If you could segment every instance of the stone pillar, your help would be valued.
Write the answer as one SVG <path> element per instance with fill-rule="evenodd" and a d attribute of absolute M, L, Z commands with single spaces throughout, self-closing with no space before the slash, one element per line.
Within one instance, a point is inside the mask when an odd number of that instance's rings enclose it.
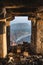
<path fill-rule="evenodd" d="M 3 29 L 3 56 L 4 58 L 7 54 L 7 41 L 6 30 L 6 22 L 4 22 Z"/>
<path fill-rule="evenodd" d="M 2 59 L 3 55 L 3 24 L 4 23 L 0 22 L 0 56 Z"/>
<path fill-rule="evenodd" d="M 32 30 L 31 34 L 32 32 L 31 39 L 31 48 L 33 53 L 36 53 L 36 46 L 37 34 L 37 23 L 36 18 L 30 18 L 32 25 Z"/>
<path fill-rule="evenodd" d="M 7 26 L 7 51 L 9 54 L 10 42 L 10 26 Z"/>
<path fill-rule="evenodd" d="M 43 54 L 43 20 L 38 20 L 37 23 L 37 41 L 36 46 L 37 44 L 36 52 L 39 53 Z"/>
<path fill-rule="evenodd" d="M 0 57 L 2 58 L 3 57 L 4 58 L 7 54 L 7 47 L 6 36 L 6 27 L 5 22 L 0 22 Z"/>
<path fill-rule="evenodd" d="M 14 16 L 9 16 L 11 17 L 8 17 L 6 21 L 8 22 L 6 22 L 7 30 L 7 51 L 9 54 L 10 49 L 9 51 L 10 47 L 10 20 L 11 22 L 14 18 Z"/>

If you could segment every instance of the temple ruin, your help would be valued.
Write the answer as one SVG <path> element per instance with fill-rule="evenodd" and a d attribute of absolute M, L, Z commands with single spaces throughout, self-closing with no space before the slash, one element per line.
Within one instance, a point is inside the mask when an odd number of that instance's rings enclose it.
<path fill-rule="evenodd" d="M 13 20 L 15 16 L 28 16 L 28 20 L 31 20 L 32 22 L 32 30 L 31 43 L 31 47 L 32 51 L 36 53 L 37 55 L 39 53 L 43 55 L 43 0 L 24 0 L 26 1 L 22 0 L 18 1 L 20 0 L 10 0 L 12 1 L 8 0 L 1 0 L 0 3 L 0 56 L 1 58 L 6 56 L 7 54 L 7 48 L 9 47 L 10 41 L 10 21 Z"/>

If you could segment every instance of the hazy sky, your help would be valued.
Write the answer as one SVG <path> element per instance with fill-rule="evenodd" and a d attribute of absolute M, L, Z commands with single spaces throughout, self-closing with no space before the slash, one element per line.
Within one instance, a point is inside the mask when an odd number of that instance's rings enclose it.
<path fill-rule="evenodd" d="M 10 25 L 16 23 L 26 23 L 31 24 L 31 20 L 30 19 L 29 21 L 27 16 L 16 16 L 15 19 L 10 22 Z"/>

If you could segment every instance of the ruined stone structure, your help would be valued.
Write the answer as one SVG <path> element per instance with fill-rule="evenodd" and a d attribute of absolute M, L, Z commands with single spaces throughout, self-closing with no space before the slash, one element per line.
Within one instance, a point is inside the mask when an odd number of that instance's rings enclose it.
<path fill-rule="evenodd" d="M 39 53 L 43 54 L 43 1 L 41 0 L 24 0 L 26 1 L 22 0 L 15 0 L 17 1 L 13 0 L 9 1 L 10 0 L 3 0 L 5 1 L 1 0 L 0 3 L 0 57 L 5 57 L 7 53 L 7 47 L 8 49 L 7 45 L 9 45 L 10 41 L 10 21 L 14 19 L 14 16 L 28 16 L 28 21 L 30 19 L 32 23 L 32 32 L 31 43 L 31 47 L 32 51 L 38 54 Z"/>

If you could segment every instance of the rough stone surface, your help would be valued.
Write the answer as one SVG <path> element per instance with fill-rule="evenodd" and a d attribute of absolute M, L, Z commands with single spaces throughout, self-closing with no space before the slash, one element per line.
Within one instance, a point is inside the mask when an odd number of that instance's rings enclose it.
<path fill-rule="evenodd" d="M 3 43 L 2 39 L 3 39 L 2 35 L 0 35 L 0 57 L 2 57 L 3 49 L 2 45 L 3 46 L 2 42 Z"/>
<path fill-rule="evenodd" d="M 40 19 L 37 23 L 37 40 L 36 44 L 37 48 L 36 49 L 37 53 L 42 53 L 43 55 L 43 21 L 41 20 Z"/>
<path fill-rule="evenodd" d="M 2 34 L 3 30 L 2 32 L 3 27 L 1 22 L 0 25 L 0 57 L 2 57 L 3 49 L 3 43 L 2 45 L 3 41 L 3 35 Z"/>

